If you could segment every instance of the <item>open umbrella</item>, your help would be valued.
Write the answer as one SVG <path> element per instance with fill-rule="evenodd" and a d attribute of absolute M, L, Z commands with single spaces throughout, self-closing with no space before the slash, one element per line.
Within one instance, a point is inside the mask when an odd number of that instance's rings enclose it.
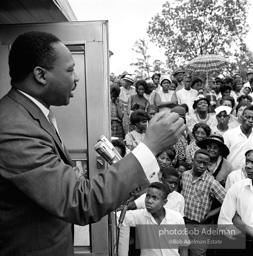
<path fill-rule="evenodd" d="M 187 64 L 186 69 L 186 70 L 194 72 L 205 72 L 207 77 L 207 84 L 208 82 L 208 73 L 214 71 L 220 71 L 221 69 L 225 67 L 228 62 L 229 61 L 225 58 L 219 55 L 211 54 L 207 54 L 209 55 L 202 55 L 197 57 L 193 59 Z"/>

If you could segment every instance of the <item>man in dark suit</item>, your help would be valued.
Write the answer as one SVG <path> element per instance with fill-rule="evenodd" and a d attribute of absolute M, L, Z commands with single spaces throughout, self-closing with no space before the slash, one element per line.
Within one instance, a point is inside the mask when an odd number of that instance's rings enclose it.
<path fill-rule="evenodd" d="M 9 64 L 12 88 L 0 101 L 0 246 L 0 255 L 28 255 L 32 256 L 39 255 L 55 256 L 60 255 L 73 255 L 72 224 L 85 225 L 99 220 L 104 216 L 121 205 L 139 187 L 146 187 L 149 183 L 148 179 L 157 165 L 155 155 L 175 143 L 185 128 L 183 122 L 177 114 L 166 115 L 165 113 L 160 113 L 153 118 L 147 130 L 145 139 L 133 152 L 104 172 L 89 180 L 76 176 L 68 153 L 56 131 L 50 123 L 49 118 L 50 106 L 57 106 L 68 105 L 79 78 L 74 71 L 74 62 L 71 54 L 67 47 L 55 36 L 44 32 L 29 32 L 19 36 L 13 43 L 9 56 Z"/>

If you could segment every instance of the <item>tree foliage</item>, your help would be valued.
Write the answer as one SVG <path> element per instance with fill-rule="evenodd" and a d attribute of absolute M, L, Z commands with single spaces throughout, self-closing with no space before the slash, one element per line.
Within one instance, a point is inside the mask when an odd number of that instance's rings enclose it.
<path fill-rule="evenodd" d="M 134 47 L 132 50 L 136 52 L 139 56 L 137 59 L 137 62 L 129 64 L 132 66 L 136 66 L 142 77 L 149 77 L 151 69 L 151 66 L 149 62 L 150 56 L 148 53 L 148 42 L 144 39 L 140 39 L 135 42 Z"/>
<path fill-rule="evenodd" d="M 176 0 L 172 1 L 168 1 L 164 3 L 162 12 L 153 17 L 149 24 L 147 33 L 151 39 L 151 41 L 164 48 L 168 57 L 168 67 L 171 68 L 176 66 L 183 65 L 188 61 L 200 55 L 209 54 L 219 54 L 228 57 L 236 53 L 240 55 L 240 49 L 245 47 L 244 40 L 249 28 L 247 22 L 247 11 L 249 4 L 247 0 Z"/>

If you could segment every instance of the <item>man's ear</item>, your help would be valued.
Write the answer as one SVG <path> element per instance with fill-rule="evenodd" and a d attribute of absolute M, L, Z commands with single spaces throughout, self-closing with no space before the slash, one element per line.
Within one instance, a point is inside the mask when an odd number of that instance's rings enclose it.
<path fill-rule="evenodd" d="M 46 75 L 45 69 L 39 66 L 36 66 L 33 71 L 34 77 L 39 83 L 45 85 L 47 84 Z"/>
<path fill-rule="evenodd" d="M 168 199 L 164 199 L 164 204 L 162 205 L 165 205 L 168 201 Z"/>

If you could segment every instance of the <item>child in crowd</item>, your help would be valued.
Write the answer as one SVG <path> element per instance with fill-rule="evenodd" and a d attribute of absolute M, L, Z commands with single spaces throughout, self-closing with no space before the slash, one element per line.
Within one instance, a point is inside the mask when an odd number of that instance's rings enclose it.
<path fill-rule="evenodd" d="M 144 110 L 138 109 L 131 114 L 130 119 L 131 124 L 135 126 L 135 129 L 132 131 L 127 133 L 125 137 L 125 143 L 129 150 L 133 150 L 144 138 L 147 125 L 149 118 L 148 114 Z"/>
<path fill-rule="evenodd" d="M 145 197 L 145 209 L 134 210 L 132 211 L 127 211 L 125 218 L 123 222 L 123 225 L 128 227 L 132 226 L 145 225 L 182 225 L 181 228 L 183 228 L 184 223 L 184 219 L 180 213 L 165 207 L 168 201 L 167 197 L 169 193 L 168 186 L 163 183 L 157 182 L 153 182 L 149 187 Z M 158 237 L 159 243 L 154 244 L 150 249 L 141 249 L 141 255 L 175 255 L 188 256 L 188 249 L 185 242 L 182 247 L 176 248 L 171 246 L 169 243 L 170 239 L 159 237 L 159 234 L 155 234 L 151 232 L 144 232 L 147 238 L 139 237 L 141 240 L 145 239 L 144 242 L 149 240 L 150 238 L 153 243 Z M 179 235 L 178 241 L 189 241 L 188 235 Z M 167 246 L 163 248 L 159 248 L 160 242 L 166 242 Z M 149 237 L 149 235 L 154 237 L 154 240 Z"/>

